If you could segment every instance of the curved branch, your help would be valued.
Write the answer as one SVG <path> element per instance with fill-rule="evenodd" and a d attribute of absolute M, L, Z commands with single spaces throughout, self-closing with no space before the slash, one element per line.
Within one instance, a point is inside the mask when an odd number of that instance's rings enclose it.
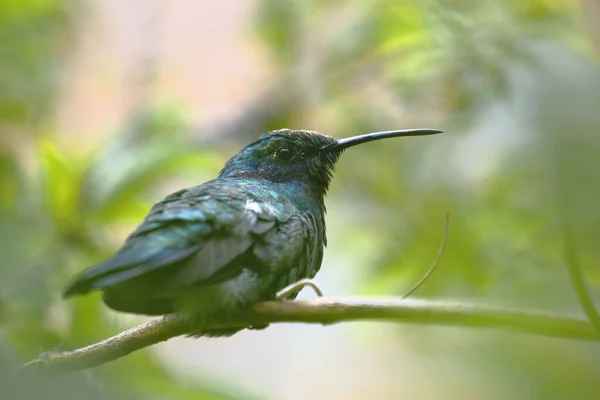
<path fill-rule="evenodd" d="M 528 312 L 506 310 L 498 308 L 476 306 L 468 303 L 374 298 L 319 298 L 314 300 L 281 302 L 274 301 L 258 303 L 234 322 L 211 322 L 202 328 L 206 330 L 234 328 L 264 325 L 270 323 L 293 322 L 325 324 L 361 320 L 469 327 L 484 327 L 553 337 L 584 340 L 600 340 L 599 336 L 587 321 L 580 319 Z M 73 371 L 86 369 L 115 360 L 130 353 L 177 336 L 199 334 L 189 330 L 186 324 L 174 317 L 157 318 L 97 343 L 76 350 L 46 353 L 37 359 L 25 364 L 25 368 L 39 368 L 52 371 Z"/>
<path fill-rule="evenodd" d="M 436 258 L 428 270 L 422 278 L 407 292 L 401 298 L 405 299 L 412 295 L 415 291 L 419 289 L 426 280 L 430 277 L 437 267 L 440 261 L 446 246 L 447 239 L 448 235 L 449 225 L 449 212 L 445 212 L 445 223 L 443 235 L 441 244 L 437 254 Z"/>
<path fill-rule="evenodd" d="M 588 319 L 599 335 L 600 333 L 600 316 L 587 289 L 581 266 L 575 248 L 569 227 L 565 226 L 563 234 L 564 248 L 564 258 L 572 285 L 580 304 Z"/>

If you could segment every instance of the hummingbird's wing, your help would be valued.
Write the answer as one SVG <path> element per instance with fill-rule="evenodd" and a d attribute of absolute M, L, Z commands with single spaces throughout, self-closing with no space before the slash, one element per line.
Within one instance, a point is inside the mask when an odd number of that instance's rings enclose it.
<path fill-rule="evenodd" d="M 286 197 L 255 183 L 231 179 L 220 179 L 174 193 L 155 205 L 141 225 L 129 236 L 123 245 L 113 257 L 80 275 L 64 292 L 65 297 L 98 289 L 104 289 L 119 286 L 131 292 L 130 298 L 159 298 L 188 286 L 213 283 L 226 279 L 240 272 L 235 270 L 240 263 L 231 262 L 247 253 L 253 245 L 277 226 L 285 223 L 297 210 Z M 197 262 L 189 262 L 193 257 Z"/>

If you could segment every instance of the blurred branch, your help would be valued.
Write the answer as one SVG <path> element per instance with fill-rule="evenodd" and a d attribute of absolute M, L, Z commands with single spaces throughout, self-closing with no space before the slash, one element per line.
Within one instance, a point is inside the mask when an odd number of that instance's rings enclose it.
<path fill-rule="evenodd" d="M 564 233 L 564 257 L 567 267 L 572 285 L 576 293 L 578 299 L 586 315 L 598 334 L 600 334 L 600 317 L 591 297 L 586 287 L 585 279 L 581 270 L 581 266 L 575 248 L 570 230 L 568 226 L 563 227 Z"/>
<path fill-rule="evenodd" d="M 328 298 L 324 297 L 312 300 L 281 302 L 273 301 L 258 303 L 236 320 L 227 322 L 209 322 L 203 327 L 204 331 L 240 328 L 285 322 L 315 323 L 324 325 L 358 320 L 383 321 L 429 325 L 443 325 L 463 327 L 477 327 L 492 328 L 559 338 L 583 340 L 600 340 L 600 336 L 586 320 L 538 313 L 506 310 L 498 308 L 476 306 L 472 304 L 455 302 L 370 298 Z M 160 317 L 93 345 L 70 351 L 45 353 L 39 358 L 28 363 L 23 367 L 59 372 L 75 371 L 94 367 L 118 359 L 132 352 L 181 335 L 199 335 L 198 328 L 192 331 L 187 324 L 174 317 Z"/>
<path fill-rule="evenodd" d="M 557 210 L 558 220 L 562 236 L 562 244 L 563 256 L 569 275 L 570 280 L 579 302 L 586 316 L 591 324 L 598 334 L 600 334 L 600 316 L 587 289 L 580 262 L 573 236 L 574 235 L 573 224 L 574 217 L 571 211 L 576 208 L 570 201 L 569 196 L 572 192 L 567 184 L 569 177 L 566 173 L 571 167 L 568 160 L 566 160 L 560 155 L 564 154 L 557 150 L 560 144 L 555 142 L 553 152 L 554 152 L 555 172 L 557 195 Z"/>

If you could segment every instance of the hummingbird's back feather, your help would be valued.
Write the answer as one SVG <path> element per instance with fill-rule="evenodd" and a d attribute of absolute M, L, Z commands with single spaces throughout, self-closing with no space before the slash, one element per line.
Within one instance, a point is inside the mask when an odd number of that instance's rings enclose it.
<path fill-rule="evenodd" d="M 141 225 L 131 234 L 121 248 L 113 257 L 79 276 L 64 292 L 65 297 L 84 293 L 96 289 L 104 289 L 105 300 L 113 308 L 125 311 L 152 314 L 164 314 L 165 309 L 174 312 L 180 296 L 187 288 L 213 285 L 239 275 L 244 268 L 270 270 L 276 275 L 283 265 L 270 263 L 269 254 L 262 260 L 250 251 L 254 246 L 264 253 L 263 238 L 281 224 L 285 224 L 297 210 L 284 195 L 275 192 L 259 181 L 251 181 L 235 178 L 223 178 L 218 181 L 211 181 L 196 187 L 174 193 L 155 205 Z M 155 306 L 159 299 L 160 307 Z"/>
<path fill-rule="evenodd" d="M 82 274 L 64 290 L 64 298 L 79 294 L 83 294 L 95 289 L 101 289 L 120 282 L 131 279 L 153 270 L 169 266 L 186 259 L 198 251 L 200 244 L 181 249 L 152 247 L 152 243 L 146 242 L 147 238 L 137 240 L 133 238 L 127 243 L 128 247 L 124 248 L 109 259 L 90 270 Z"/>

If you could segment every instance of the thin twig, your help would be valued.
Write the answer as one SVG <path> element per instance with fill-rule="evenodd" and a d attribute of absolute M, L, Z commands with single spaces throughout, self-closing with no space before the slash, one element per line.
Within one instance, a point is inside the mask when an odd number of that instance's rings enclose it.
<path fill-rule="evenodd" d="M 446 245 L 449 228 L 449 212 L 445 212 L 445 222 L 443 235 L 441 244 L 436 258 L 428 270 L 422 278 L 405 294 L 401 297 L 404 299 L 408 298 L 411 295 L 430 277 L 437 267 L 440 261 L 444 251 Z"/>
<path fill-rule="evenodd" d="M 374 298 L 363 299 L 359 298 L 339 299 L 321 297 L 313 300 L 279 302 L 273 301 L 256 304 L 236 321 L 222 322 L 211 322 L 202 327 L 204 331 L 266 325 L 270 323 L 289 322 L 328 324 L 358 320 L 383 321 L 429 325 L 445 325 L 465 327 L 480 327 L 501 329 L 509 331 L 580 340 L 600 340 L 600 336 L 586 320 L 539 313 L 506 310 L 498 308 L 476 306 L 468 303 Z M 198 335 L 198 331 L 190 332 L 188 325 L 175 318 L 164 318 L 157 318 L 98 343 L 71 351 L 46 353 L 41 357 L 26 364 L 25 368 L 61 372 L 81 370 L 100 365 L 117 359 L 130 353 L 177 336 L 188 334 Z"/>

